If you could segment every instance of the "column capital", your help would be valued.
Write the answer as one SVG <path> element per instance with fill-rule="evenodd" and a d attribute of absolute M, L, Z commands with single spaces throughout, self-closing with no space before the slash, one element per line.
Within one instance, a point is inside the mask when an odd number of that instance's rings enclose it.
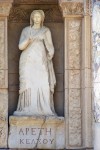
<path fill-rule="evenodd" d="M 73 0 L 69 2 L 68 0 L 59 0 L 59 5 L 61 9 L 63 16 L 64 17 L 68 17 L 70 15 L 76 15 L 74 16 L 79 15 L 77 16 L 82 15 L 83 15 L 84 9 L 84 5 L 83 0 L 77 0 L 79 1 Z"/>
<path fill-rule="evenodd" d="M 10 9 L 12 5 L 13 1 L 14 0 L 0 0 L 0 17 L 5 17 L 9 16 Z"/>
<path fill-rule="evenodd" d="M 93 2 L 93 0 L 85 0 L 84 3 L 84 16 L 91 16 L 92 14 Z"/>
<path fill-rule="evenodd" d="M 76 17 L 81 16 L 88 16 L 86 15 L 91 16 L 92 12 L 93 2 L 93 0 L 84 0 L 86 1 L 82 0 L 71 0 L 70 2 L 67 0 L 59 0 L 59 5 L 63 15 L 63 17 L 66 17 L 71 16 L 69 17 L 74 16 Z"/>

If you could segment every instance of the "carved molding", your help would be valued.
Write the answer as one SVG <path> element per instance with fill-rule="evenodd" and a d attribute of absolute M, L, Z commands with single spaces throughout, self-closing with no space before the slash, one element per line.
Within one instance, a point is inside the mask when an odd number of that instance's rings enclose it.
<path fill-rule="evenodd" d="M 0 3 L 0 16 L 8 16 L 12 5 L 13 0 L 1 0 Z"/>
<path fill-rule="evenodd" d="M 71 2 L 59 1 L 59 3 L 61 10 L 63 14 L 63 17 L 66 17 L 66 15 L 82 15 L 84 11 L 83 4 L 82 2 Z"/>
<path fill-rule="evenodd" d="M 27 22 L 25 23 L 29 22 L 31 12 L 35 9 L 42 9 L 38 7 L 40 6 L 36 5 L 37 6 L 31 5 L 34 7 L 26 7 L 28 8 L 19 6 L 12 7 L 9 17 L 9 21 L 12 22 Z M 50 7 L 44 7 L 42 4 L 43 9 L 45 13 L 45 22 L 63 22 L 63 19 L 60 12 L 59 7 L 54 5 L 52 7 L 48 6 Z"/>
<path fill-rule="evenodd" d="M 84 2 L 81 0 L 73 0 L 69 2 L 66 0 L 59 0 L 59 4 L 62 12 L 63 13 L 63 17 L 65 17 L 69 15 L 92 15 L 93 1 L 94 0 L 85 0 Z"/>
<path fill-rule="evenodd" d="M 58 0 L 14 0 L 14 4 L 57 4 L 58 2 Z"/>
<path fill-rule="evenodd" d="M 93 4 L 93 0 L 85 0 L 84 3 L 84 15 L 92 15 L 92 10 Z"/>
<path fill-rule="evenodd" d="M 83 20 L 75 18 L 77 19 L 65 19 L 66 30 L 65 31 L 65 41 L 67 41 L 67 43 L 65 43 L 65 56 L 67 53 L 65 64 L 66 68 L 65 69 L 65 80 L 66 88 L 68 91 L 69 92 L 65 92 L 65 97 L 67 97 L 67 99 L 65 102 L 67 106 L 67 108 L 66 108 L 68 111 L 65 117 L 68 118 L 68 128 L 66 132 L 68 132 L 67 138 L 68 140 L 66 145 L 68 149 L 76 147 L 81 147 L 82 145 L 82 126 L 81 121 L 82 121 L 81 102 L 81 66 L 80 62 L 81 54 L 81 36 L 82 32 L 81 31 L 82 21 Z"/>
<path fill-rule="evenodd" d="M 81 94 L 80 88 L 80 84 L 81 74 L 80 76 L 81 71 L 80 70 L 81 66 L 78 64 L 80 64 L 80 60 L 81 42 L 81 20 L 69 20 L 68 23 L 68 49 L 69 53 L 68 57 L 69 63 L 69 69 L 72 69 L 70 70 L 69 71 L 69 145 L 74 146 L 81 146 L 81 138 L 82 134 L 81 121 L 82 116 L 81 111 L 80 92 Z M 74 44 L 74 47 L 71 47 L 69 46 L 73 44 Z M 74 59 L 69 59 L 72 57 Z M 78 61 L 77 62 L 77 63 L 74 62 Z M 73 56 L 74 54 L 74 58 Z"/>

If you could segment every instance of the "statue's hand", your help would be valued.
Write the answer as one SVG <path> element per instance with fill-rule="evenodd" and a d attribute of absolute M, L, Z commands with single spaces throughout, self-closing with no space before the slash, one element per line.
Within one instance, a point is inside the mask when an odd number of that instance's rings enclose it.
<path fill-rule="evenodd" d="M 31 38 L 29 38 L 29 43 L 32 43 L 33 39 Z"/>

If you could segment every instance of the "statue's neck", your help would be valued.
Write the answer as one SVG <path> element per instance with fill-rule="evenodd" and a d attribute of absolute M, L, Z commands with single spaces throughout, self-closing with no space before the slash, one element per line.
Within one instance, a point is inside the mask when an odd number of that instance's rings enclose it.
<path fill-rule="evenodd" d="M 41 25 L 39 24 L 34 24 L 33 27 L 35 29 L 40 29 L 41 27 Z"/>

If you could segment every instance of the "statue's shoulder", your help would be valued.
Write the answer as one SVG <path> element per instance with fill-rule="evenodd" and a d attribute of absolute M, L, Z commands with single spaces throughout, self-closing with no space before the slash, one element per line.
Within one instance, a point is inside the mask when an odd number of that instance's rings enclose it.
<path fill-rule="evenodd" d="M 42 27 L 46 30 L 50 30 L 48 27 L 44 26 Z"/>
<path fill-rule="evenodd" d="M 50 32 L 50 29 L 48 27 L 44 26 L 43 27 L 46 32 Z"/>
<path fill-rule="evenodd" d="M 28 27 L 23 28 L 22 32 L 28 32 L 30 30 L 30 26 L 26 26 Z"/>

